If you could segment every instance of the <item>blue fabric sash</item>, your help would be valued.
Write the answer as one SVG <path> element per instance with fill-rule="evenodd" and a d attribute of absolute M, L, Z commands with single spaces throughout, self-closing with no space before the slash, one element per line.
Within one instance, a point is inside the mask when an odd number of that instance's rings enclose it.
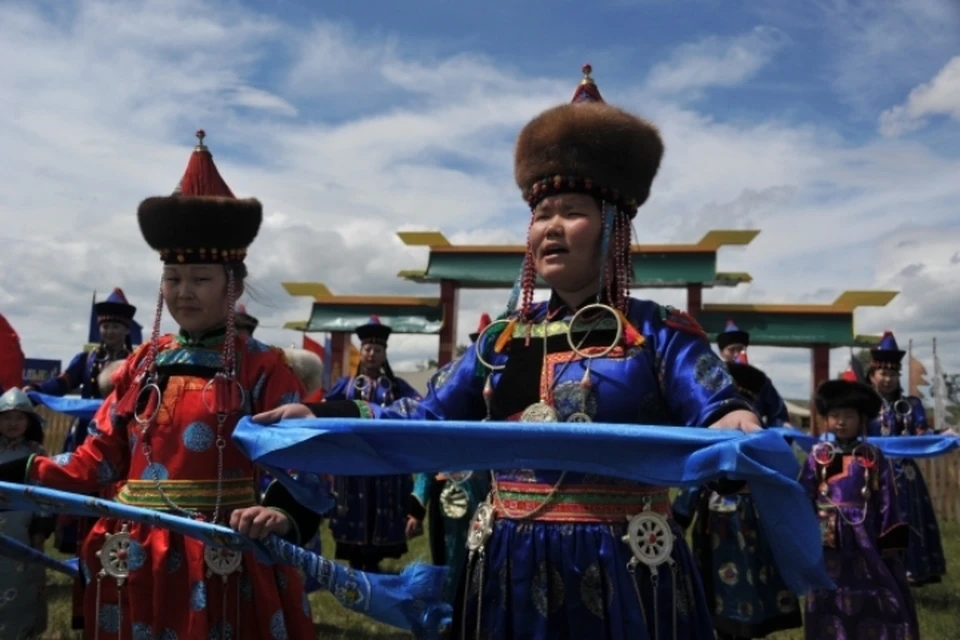
<path fill-rule="evenodd" d="M 244 417 L 234 430 L 233 440 L 248 457 L 279 478 L 286 469 L 338 475 L 381 475 L 462 470 L 529 468 L 572 471 L 619 477 L 658 486 L 693 487 L 723 477 L 749 482 L 763 526 L 786 584 L 799 595 L 813 588 L 834 588 L 825 570 L 819 526 L 810 499 L 796 481 L 800 469 L 792 449 L 779 433 L 767 431 L 747 436 L 737 431 L 695 428 L 589 423 L 545 423 L 327 419 L 288 420 L 265 428 Z"/>
<path fill-rule="evenodd" d="M 888 436 L 868 438 L 868 442 L 878 448 L 887 458 L 908 458 L 913 459 L 938 457 L 960 448 L 960 437 L 949 435 L 929 435 L 925 436 Z M 801 449 L 808 453 L 817 442 L 830 439 L 826 434 L 818 437 L 789 428 L 772 428 L 767 431 L 781 434 L 786 440 L 795 442 Z"/>
<path fill-rule="evenodd" d="M 385 624 L 412 632 L 419 638 L 434 639 L 452 619 L 452 608 L 443 601 L 443 586 L 448 568 L 416 564 L 406 567 L 400 575 L 369 574 L 347 568 L 274 536 L 257 542 L 226 527 L 82 495 L 39 487 L 0 482 L 0 509 L 121 519 L 164 528 L 199 540 L 209 546 L 254 553 L 261 562 L 288 564 L 298 567 L 336 597 L 342 605 Z"/>
<path fill-rule="evenodd" d="M 77 397 L 62 397 L 54 396 L 34 391 L 29 391 L 28 396 L 34 404 L 40 404 L 55 412 L 66 414 L 76 418 L 85 419 L 92 419 L 103 402 L 101 399 L 85 399 Z"/>
<path fill-rule="evenodd" d="M 0 555 L 18 561 L 40 564 L 47 568 L 67 575 L 75 579 L 79 574 L 77 563 L 73 559 L 62 562 L 12 538 L 6 535 L 0 535 Z"/>

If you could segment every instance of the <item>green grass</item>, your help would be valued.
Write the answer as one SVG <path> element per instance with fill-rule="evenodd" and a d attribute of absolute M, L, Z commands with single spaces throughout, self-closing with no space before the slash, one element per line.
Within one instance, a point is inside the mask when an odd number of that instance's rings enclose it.
<path fill-rule="evenodd" d="M 941 532 L 948 564 L 948 574 L 942 583 L 913 590 L 918 606 L 922 638 L 941 640 L 958 637 L 960 633 L 960 571 L 960 524 L 941 522 Z M 342 607 L 328 593 L 316 593 L 311 596 L 314 622 L 318 637 L 331 640 L 407 640 L 410 635 L 371 621 Z M 48 630 L 42 640 L 72 640 L 74 636 L 69 632 L 71 585 L 68 577 L 48 571 L 49 621 Z M 399 561 L 389 560 L 383 563 L 384 570 L 397 571 L 407 562 L 417 559 L 430 560 L 426 536 L 421 536 L 412 541 L 408 555 Z M 803 640 L 802 629 L 769 635 L 770 640 Z M 323 532 L 323 547 L 326 554 L 331 555 L 335 547 L 325 526 Z"/>

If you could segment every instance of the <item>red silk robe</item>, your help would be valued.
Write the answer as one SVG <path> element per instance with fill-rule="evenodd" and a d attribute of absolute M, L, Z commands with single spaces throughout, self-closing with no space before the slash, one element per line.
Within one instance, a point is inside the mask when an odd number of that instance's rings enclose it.
<path fill-rule="evenodd" d="M 301 577 L 292 567 L 260 564 L 252 554 L 244 554 L 242 571 L 230 575 L 225 585 L 221 576 L 207 577 L 203 542 L 136 522 L 128 524 L 132 539 L 128 557 L 130 576 L 119 592 L 114 578 L 103 577 L 98 601 L 99 550 L 106 534 L 121 531 L 120 521 L 99 519 L 82 546 L 81 566 L 89 581 L 84 596 L 84 638 L 93 640 L 99 626 L 99 640 L 150 638 L 169 640 L 204 640 L 222 638 L 307 639 L 316 637 Z M 115 377 L 115 388 L 97 413 L 84 443 L 74 453 L 33 460 L 28 471 L 29 482 L 89 495 L 120 481 L 117 501 L 149 508 L 165 508 L 156 487 L 155 470 L 167 495 L 176 503 L 212 514 L 216 494 L 217 466 L 217 422 L 201 396 L 211 374 L 221 365 L 223 335 L 187 344 L 184 337 L 169 335 L 161 338 L 157 370 L 166 380 L 157 416 L 147 432 L 153 466 L 148 468 L 142 427 L 134 420 L 116 420 L 115 405 L 131 385 L 138 364 L 148 352 L 146 344 L 130 357 Z M 279 349 L 237 337 L 238 381 L 246 393 L 246 411 L 256 413 L 298 400 L 304 389 Z M 231 509 L 256 504 L 256 467 L 233 445 L 230 436 L 239 416 L 231 416 L 223 425 L 221 434 L 224 439 L 221 522 L 227 521 Z M 205 402 L 212 406 L 213 396 L 208 389 Z"/>

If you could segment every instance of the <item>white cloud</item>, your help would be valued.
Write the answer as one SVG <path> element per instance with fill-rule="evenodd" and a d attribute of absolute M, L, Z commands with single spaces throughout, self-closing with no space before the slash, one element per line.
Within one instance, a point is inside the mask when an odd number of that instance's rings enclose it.
<path fill-rule="evenodd" d="M 127 3 L 78 2 L 70 14 L 51 17 L 22 5 L 0 5 L 0 58 L 27 62 L 0 67 L 1 220 L 0 303 L 32 356 L 66 359 L 84 342 L 90 292 L 123 286 L 149 326 L 159 277 L 159 263 L 141 241 L 133 213 L 143 196 L 171 192 L 185 165 L 195 128 L 204 127 L 221 173 L 238 195 L 256 195 L 266 204 L 267 218 L 249 261 L 257 296 L 248 306 L 261 317 L 263 338 L 284 345 L 300 338 L 279 328 L 288 320 L 306 318 L 310 301 L 290 298 L 278 284 L 283 281 L 320 280 L 339 293 L 437 295 L 436 288 L 400 281 L 396 271 L 425 266 L 425 250 L 402 246 L 395 230 L 438 229 L 456 243 L 520 242 L 529 216 L 512 182 L 512 144 L 519 127 L 538 110 L 568 98 L 578 79 L 576 69 L 540 78 L 475 51 L 439 57 L 393 34 L 374 33 L 321 22 L 296 26 L 231 5 L 160 1 Z M 889 309 L 859 313 L 863 331 L 879 331 L 889 323 L 900 333 L 925 337 L 935 329 L 945 344 L 960 345 L 958 328 L 930 327 L 924 308 L 951 318 L 937 300 L 950 299 L 944 285 L 957 277 L 949 257 L 935 264 L 928 246 L 951 241 L 944 230 L 956 214 L 958 163 L 914 142 L 895 139 L 853 144 L 831 128 L 777 119 L 730 122 L 718 120 L 706 104 L 677 104 L 699 86 L 732 86 L 749 80 L 783 43 L 767 34 L 754 32 L 732 40 L 711 40 L 683 48 L 635 88 L 600 80 L 605 97 L 650 116 L 662 129 L 667 147 L 664 167 L 635 225 L 644 242 L 694 242 L 711 228 L 762 228 L 751 247 L 721 251 L 720 270 L 753 272 L 754 285 L 706 292 L 707 301 L 829 301 L 842 289 L 903 286 L 905 292 Z M 753 356 L 790 395 L 806 395 L 810 372 L 806 353 L 775 350 Z M 473 330 L 480 311 L 499 311 L 508 292 L 468 292 L 461 295 L 460 340 Z M 390 356 L 398 366 L 433 357 L 437 339 L 396 336 Z M 877 247 L 884 241 L 904 235 L 907 222 L 930 230 L 915 237 L 916 248 Z M 642 292 L 662 302 L 683 306 L 682 292 Z M 697 66 L 711 56 L 724 63 L 709 77 Z M 953 349 L 946 364 L 960 370 L 960 351 Z"/>
<path fill-rule="evenodd" d="M 730 87 L 738 85 L 751 78 L 770 62 L 774 56 L 788 41 L 786 34 L 778 29 L 766 26 L 759 26 L 745 34 L 731 38 L 707 37 L 699 42 L 678 47 L 669 60 L 654 67 L 651 71 L 647 80 L 648 89 L 663 94 L 675 94 L 699 90 L 711 87 Z"/>
<path fill-rule="evenodd" d="M 926 126 L 928 116 L 944 115 L 960 122 L 960 54 L 950 60 L 936 75 L 931 81 L 919 85 L 911 91 L 905 103 L 893 107 L 880 114 L 879 127 L 882 134 L 889 136 L 897 136 Z"/>

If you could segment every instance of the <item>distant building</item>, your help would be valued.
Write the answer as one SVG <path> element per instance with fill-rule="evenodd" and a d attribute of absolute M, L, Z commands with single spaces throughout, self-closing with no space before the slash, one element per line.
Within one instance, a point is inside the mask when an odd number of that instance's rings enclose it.
<path fill-rule="evenodd" d="M 788 412 L 791 424 L 794 426 L 804 430 L 810 430 L 811 426 L 811 413 L 809 407 L 809 402 L 805 400 L 791 399 L 784 399 Z"/>

